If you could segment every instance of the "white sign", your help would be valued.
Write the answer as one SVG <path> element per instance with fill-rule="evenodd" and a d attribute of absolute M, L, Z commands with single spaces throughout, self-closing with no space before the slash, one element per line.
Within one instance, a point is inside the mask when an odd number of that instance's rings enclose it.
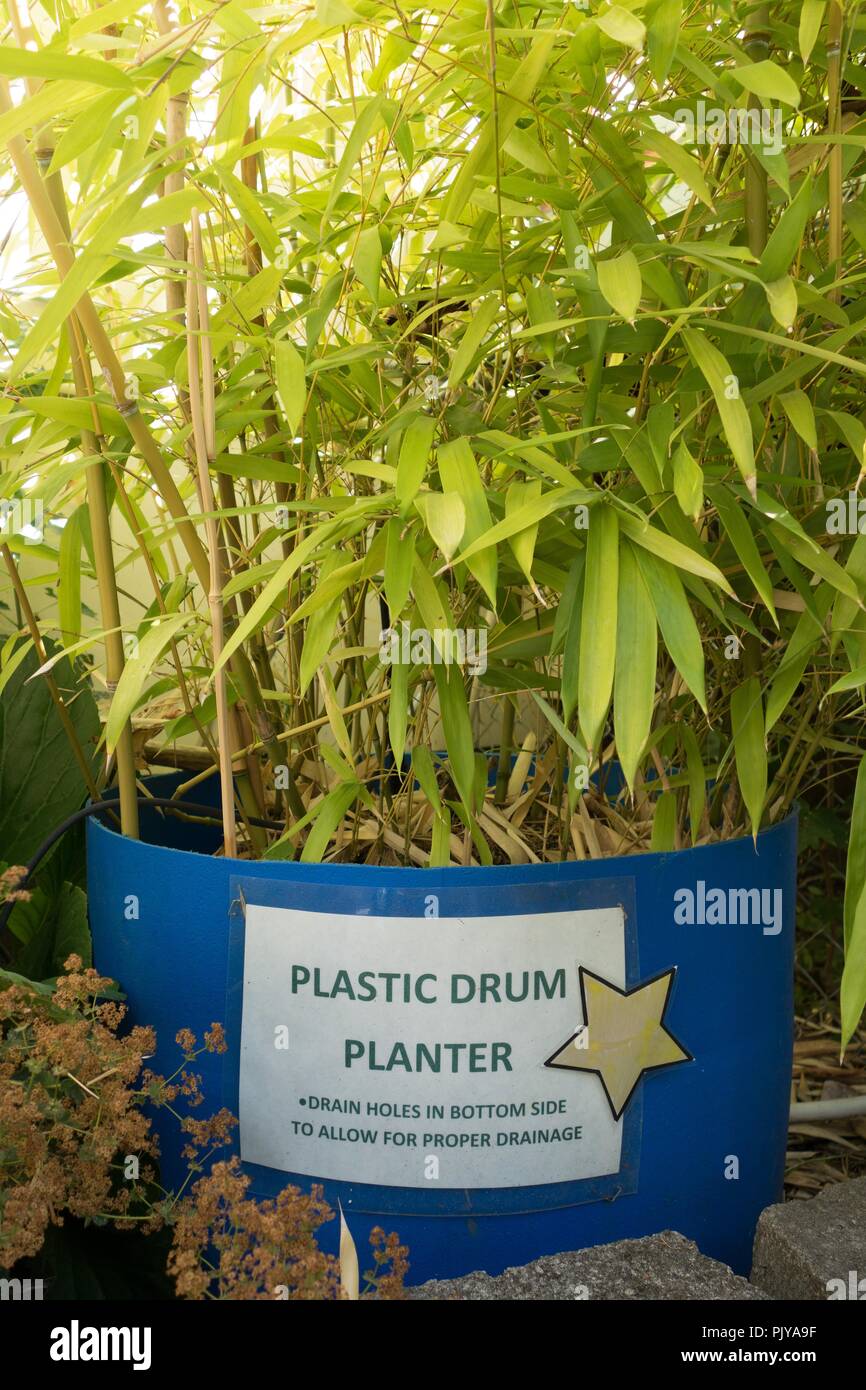
<path fill-rule="evenodd" d="M 620 1168 L 621 1127 L 594 1072 L 545 1067 L 545 1062 L 575 1033 L 575 1047 L 582 1046 L 581 966 L 621 988 L 625 987 L 625 922 L 621 907 L 541 914 L 466 918 L 367 917 L 247 905 L 246 917 L 239 1113 L 241 1158 L 246 1162 L 320 1178 L 400 1187 L 485 1188 L 529 1186 L 615 1174 Z"/>

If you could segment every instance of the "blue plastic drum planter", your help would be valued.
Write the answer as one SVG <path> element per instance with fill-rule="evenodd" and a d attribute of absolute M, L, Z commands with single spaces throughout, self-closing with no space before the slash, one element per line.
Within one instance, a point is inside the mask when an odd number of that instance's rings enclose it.
<path fill-rule="evenodd" d="M 340 1200 L 362 1258 L 371 1229 L 395 1230 L 410 1249 L 412 1283 L 482 1269 L 493 1273 L 547 1254 L 673 1229 L 693 1239 L 703 1251 L 747 1273 L 757 1215 L 781 1196 L 790 1089 L 796 861 L 795 816 L 751 839 L 608 860 L 484 868 L 411 869 L 216 858 L 220 829 L 146 810 L 139 841 L 128 840 L 94 817 L 88 824 L 89 897 L 95 964 L 127 991 L 131 1022 L 152 1025 L 158 1036 L 157 1072 L 175 1070 L 177 1030 L 188 1026 L 200 1038 L 215 1020 L 226 1024 L 229 1051 L 199 1058 L 208 1114 L 225 1105 L 239 1116 L 238 1149 L 256 1196 L 320 1182 L 333 1208 Z M 176 1122 L 158 1113 L 165 1186 L 186 1176 Z M 170 796 L 182 777 L 173 773 L 150 782 L 154 795 Z M 337 1250 L 336 1221 L 321 1230 L 323 1248 Z M 218 789 L 207 783 L 194 797 L 213 805 Z"/>

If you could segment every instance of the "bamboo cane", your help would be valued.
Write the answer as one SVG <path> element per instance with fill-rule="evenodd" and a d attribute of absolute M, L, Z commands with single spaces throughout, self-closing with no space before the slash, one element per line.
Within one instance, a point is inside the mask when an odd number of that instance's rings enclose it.
<path fill-rule="evenodd" d="M 214 380 L 207 325 L 207 310 L 203 270 L 203 255 L 198 214 L 194 210 L 191 217 L 191 239 L 192 261 L 188 272 L 186 309 L 189 394 L 201 505 L 205 514 L 209 556 L 208 604 L 210 609 L 214 663 L 217 667 L 224 646 L 221 547 L 209 468 L 215 456 L 214 401 Z M 215 676 L 218 751 L 225 854 L 233 859 L 237 856 L 232 764 L 232 748 L 225 667 L 218 667 Z"/>
<path fill-rule="evenodd" d="M 769 220 L 767 174 L 754 155 L 750 153 L 747 158 L 744 186 L 744 211 L 749 250 L 760 258 L 766 246 Z M 749 29 L 744 46 L 751 60 L 757 62 L 768 59 L 770 49 L 770 22 L 769 5 L 763 4 L 756 7 L 750 21 Z M 749 109 L 761 111 L 760 103 L 756 99 Z"/>

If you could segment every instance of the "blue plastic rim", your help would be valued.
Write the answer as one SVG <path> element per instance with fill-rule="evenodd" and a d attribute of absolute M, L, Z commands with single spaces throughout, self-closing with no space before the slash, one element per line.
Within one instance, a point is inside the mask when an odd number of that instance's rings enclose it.
<path fill-rule="evenodd" d="M 95 817 L 88 822 L 89 909 L 96 969 L 118 980 L 128 996 L 130 1022 L 154 1026 L 159 1045 L 152 1069 L 169 1074 L 180 1060 L 174 1037 L 185 1026 L 201 1037 L 214 1021 L 227 1023 L 230 1048 L 225 1058 L 204 1054 L 198 1061 L 206 1100 L 198 1115 L 237 1106 L 242 952 L 238 948 L 237 884 L 285 906 L 346 913 L 406 916 L 407 893 L 438 893 L 441 915 L 489 916 L 502 912 L 502 895 L 551 911 L 608 901 L 613 888 L 626 909 L 628 989 L 677 967 L 664 1022 L 693 1057 L 689 1063 L 645 1076 L 628 1108 L 623 1129 L 623 1181 L 588 1190 L 585 1182 L 544 1187 L 435 1193 L 325 1181 L 325 1198 L 348 1212 L 363 1268 L 369 1232 L 377 1225 L 397 1232 L 410 1249 L 410 1283 L 483 1269 L 493 1273 L 547 1254 L 673 1229 L 694 1240 L 705 1253 L 748 1273 L 755 1226 L 761 1209 L 781 1198 L 787 1133 L 793 1037 L 793 973 L 797 827 L 795 815 L 758 836 L 691 849 L 586 862 L 433 870 L 214 858 L 220 831 L 144 810 L 139 842 L 124 838 Z M 703 882 L 709 888 L 781 891 L 781 929 L 772 935 L 753 925 L 678 924 L 674 919 L 675 893 Z M 186 1176 L 176 1122 L 161 1111 L 157 1118 L 164 1184 L 170 1188 Z M 315 1179 L 254 1167 L 252 1192 L 269 1197 L 290 1181 L 307 1189 Z M 171 796 L 184 777 L 174 773 L 149 779 L 153 795 Z M 214 780 L 196 787 L 191 799 L 217 805 L 218 788 Z M 336 1220 L 320 1231 L 321 1245 L 336 1254 L 339 1239 Z M 129 921 L 124 908 L 132 894 L 138 901 L 138 917 Z"/>

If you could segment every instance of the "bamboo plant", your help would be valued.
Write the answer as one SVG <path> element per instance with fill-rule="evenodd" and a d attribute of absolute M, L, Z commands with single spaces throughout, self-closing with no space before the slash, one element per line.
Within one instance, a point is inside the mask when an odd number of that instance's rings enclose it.
<path fill-rule="evenodd" d="M 852 0 L 693 4 L 685 0 L 428 0 L 422 5 L 337 0 L 271 5 L 69 0 L 55 8 L 9 0 L 0 54 L 0 122 L 10 223 L 3 274 L 2 497 L 42 504 L 45 527 L 6 536 L 5 573 L 29 602 L 19 639 L 36 645 L 49 680 L 48 637 L 107 693 L 104 778 L 119 782 L 124 833 L 134 835 L 142 772 L 165 764 L 186 768 L 185 789 L 219 772 L 226 854 L 420 865 L 518 863 L 673 849 L 751 833 L 784 817 L 815 778 L 857 773 L 844 918 L 843 1035 L 850 1038 L 866 1001 L 866 748 L 866 541 L 859 531 L 859 485 L 866 466 L 863 330 L 866 21 Z M 98 581 L 99 613 L 83 608 L 79 576 Z"/>

